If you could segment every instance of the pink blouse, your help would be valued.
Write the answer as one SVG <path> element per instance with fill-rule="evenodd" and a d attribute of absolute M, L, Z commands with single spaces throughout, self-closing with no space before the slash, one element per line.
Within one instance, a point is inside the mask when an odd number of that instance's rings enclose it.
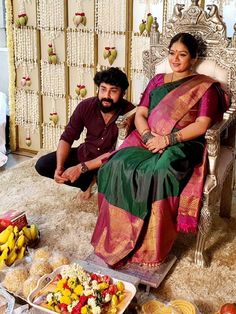
<path fill-rule="evenodd" d="M 217 121 L 219 112 L 218 113 L 219 100 L 217 91 L 214 85 L 212 85 L 206 92 L 201 99 L 199 104 L 197 104 L 198 110 L 198 117 L 202 116 L 211 118 L 213 122 Z M 149 102 L 150 92 L 157 87 L 162 85 L 165 84 L 164 81 L 164 75 L 165 74 L 161 73 L 152 78 L 148 84 L 142 96 L 140 101 L 139 106 L 149 107 Z M 191 109 L 194 110 L 194 108 Z"/>

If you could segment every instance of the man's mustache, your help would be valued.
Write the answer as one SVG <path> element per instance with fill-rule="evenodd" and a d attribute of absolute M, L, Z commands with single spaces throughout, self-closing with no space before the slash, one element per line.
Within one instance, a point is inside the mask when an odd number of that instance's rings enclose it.
<path fill-rule="evenodd" d="M 108 102 L 112 104 L 114 103 L 112 99 L 108 98 L 103 98 L 102 97 L 101 102 L 106 101 L 104 102 Z"/>

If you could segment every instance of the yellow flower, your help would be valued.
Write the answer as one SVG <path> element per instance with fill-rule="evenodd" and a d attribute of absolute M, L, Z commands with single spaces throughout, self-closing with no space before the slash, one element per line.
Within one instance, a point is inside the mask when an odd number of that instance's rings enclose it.
<path fill-rule="evenodd" d="M 61 278 L 63 279 L 60 279 L 57 283 L 56 289 L 57 291 L 62 290 L 64 285 L 67 281 L 66 278 Z"/>
<path fill-rule="evenodd" d="M 76 301 L 76 299 L 77 301 L 79 297 L 78 296 L 76 293 L 72 293 L 71 295 L 71 299 Z"/>
<path fill-rule="evenodd" d="M 68 296 L 63 295 L 60 299 L 60 303 L 65 303 L 63 304 L 70 305 L 71 303 L 71 298 Z"/>
<path fill-rule="evenodd" d="M 76 278 L 72 277 L 70 278 L 69 278 L 67 283 L 70 288 L 74 289 L 76 286 L 76 280 L 77 282 Z"/>
<path fill-rule="evenodd" d="M 79 296 L 81 296 L 83 293 L 83 289 L 84 291 L 82 284 L 81 286 L 80 284 L 76 286 L 74 290 L 74 294 L 75 293 Z"/>
<path fill-rule="evenodd" d="M 81 314 L 85 314 L 89 313 L 88 310 L 88 306 L 83 306 L 81 309 Z"/>
<path fill-rule="evenodd" d="M 64 296 L 71 296 L 71 291 L 70 290 L 66 288 L 67 289 L 62 289 L 61 291 Z"/>

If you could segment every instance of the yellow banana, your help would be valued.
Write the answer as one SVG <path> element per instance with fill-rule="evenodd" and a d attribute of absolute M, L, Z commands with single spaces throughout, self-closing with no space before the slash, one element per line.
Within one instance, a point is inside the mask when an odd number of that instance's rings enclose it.
<path fill-rule="evenodd" d="M 28 241 L 29 241 L 33 240 L 31 239 L 31 235 L 30 226 L 26 226 L 22 228 L 22 230 L 24 234 Z"/>
<path fill-rule="evenodd" d="M 26 247 L 24 246 L 23 245 L 19 251 L 18 251 L 17 255 L 17 259 L 19 259 L 19 260 L 23 258 L 25 254 Z"/>
<path fill-rule="evenodd" d="M 31 240 L 33 241 L 37 239 L 38 237 L 38 229 L 36 225 L 35 224 L 31 224 L 30 226 Z"/>
<path fill-rule="evenodd" d="M 17 238 L 19 234 L 19 230 L 18 226 L 14 226 L 13 233 L 14 231 L 15 237 L 16 238 Z"/>
<path fill-rule="evenodd" d="M 0 261 L 5 261 L 7 258 L 10 251 L 10 250 L 7 246 L 2 252 L 2 254 L 0 256 Z"/>
<path fill-rule="evenodd" d="M 16 241 L 17 248 L 20 249 L 23 247 L 26 241 L 25 242 L 25 238 L 24 234 L 20 234 L 22 235 L 19 235 L 18 239 Z"/>
<path fill-rule="evenodd" d="M 0 251 L 3 252 L 5 248 L 8 248 L 8 242 L 5 243 L 0 246 Z"/>
<path fill-rule="evenodd" d="M 9 236 L 7 243 L 10 250 L 14 250 L 13 249 L 15 246 L 15 241 L 16 243 L 14 231 L 13 230 Z"/>
<path fill-rule="evenodd" d="M 10 225 L 0 233 L 0 244 L 3 244 L 7 242 L 9 236 L 13 230 L 13 227 L 14 226 Z"/>
<path fill-rule="evenodd" d="M 11 266 L 15 261 L 17 259 L 17 255 L 15 247 L 9 254 L 5 262 L 7 266 Z"/>

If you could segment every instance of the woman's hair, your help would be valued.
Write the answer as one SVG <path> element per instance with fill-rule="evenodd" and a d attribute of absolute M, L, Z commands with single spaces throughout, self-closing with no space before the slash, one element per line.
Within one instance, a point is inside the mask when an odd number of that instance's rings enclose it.
<path fill-rule="evenodd" d="M 189 52 L 192 59 L 193 58 L 194 59 L 200 56 L 202 57 L 205 56 L 206 52 L 206 44 L 200 36 L 194 36 L 189 33 L 178 33 L 172 38 L 168 47 L 168 49 L 171 49 L 172 45 L 176 42 L 180 42 L 185 45 Z"/>
<path fill-rule="evenodd" d="M 112 67 L 107 70 L 101 71 L 96 73 L 94 79 L 95 84 L 99 87 L 101 83 L 104 83 L 120 87 L 123 92 L 127 89 L 129 85 L 127 77 L 125 73 L 123 72 L 118 68 L 117 68 Z"/>

